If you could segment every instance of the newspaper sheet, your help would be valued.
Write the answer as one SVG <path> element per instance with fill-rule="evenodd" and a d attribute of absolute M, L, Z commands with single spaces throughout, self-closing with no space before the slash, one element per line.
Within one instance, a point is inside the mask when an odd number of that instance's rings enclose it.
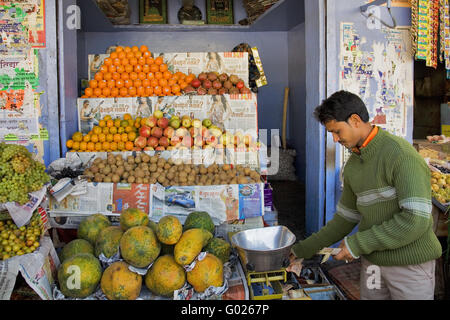
<path fill-rule="evenodd" d="M 39 296 L 42 300 L 52 300 L 52 285 L 55 281 L 56 270 L 58 269 L 60 262 L 50 237 L 44 237 L 38 250 L 33 253 L 14 257 L 4 261 L 0 261 L 0 300 L 9 300 L 14 287 L 17 275 L 19 271 L 27 283 Z"/>

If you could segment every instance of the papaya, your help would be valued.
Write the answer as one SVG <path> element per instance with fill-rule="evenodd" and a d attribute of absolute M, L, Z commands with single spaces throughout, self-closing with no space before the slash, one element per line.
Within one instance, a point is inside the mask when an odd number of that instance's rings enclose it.
<path fill-rule="evenodd" d="M 98 258 L 102 252 L 105 257 L 110 258 L 119 251 L 119 247 L 121 236 L 122 238 L 123 233 L 122 229 L 118 226 L 111 226 L 102 230 L 97 238 L 95 248 L 95 254 Z"/>
<path fill-rule="evenodd" d="M 176 244 L 179 240 L 181 236 L 183 231 L 183 227 L 180 221 L 174 216 L 165 216 L 161 218 L 157 226 L 156 230 L 156 234 L 160 242 L 165 244 L 170 245 Z"/>
<path fill-rule="evenodd" d="M 204 292 L 209 286 L 219 287 L 223 286 L 223 264 L 220 259 L 213 255 L 209 253 L 207 253 L 203 260 L 197 261 L 194 268 L 189 272 L 187 272 L 187 282 L 193 286 L 194 290 L 200 293 Z"/>
<path fill-rule="evenodd" d="M 231 245 L 226 241 L 222 239 L 218 238 L 212 238 L 205 247 L 204 251 L 212 254 L 219 258 L 222 262 L 223 263 L 227 262 L 230 258 L 231 250 Z"/>
<path fill-rule="evenodd" d="M 92 294 L 98 286 L 102 276 L 102 269 L 99 260 L 93 255 L 89 253 L 83 253 L 72 256 L 63 262 L 58 270 L 58 280 L 61 292 L 67 297 L 76 298 L 84 298 Z"/>
<path fill-rule="evenodd" d="M 204 229 L 208 231 L 212 234 L 214 235 L 215 227 L 214 223 L 211 217 L 207 212 L 203 211 L 194 211 L 196 212 L 191 212 L 187 217 L 184 224 L 183 228 L 183 232 L 193 228 L 200 228 Z"/>
<path fill-rule="evenodd" d="M 183 233 L 180 239 L 176 244 L 174 248 L 174 257 L 176 262 L 181 265 L 187 265 L 191 263 L 198 255 L 213 236 L 210 232 L 204 229 L 198 228 L 194 228 L 188 230 Z"/>
<path fill-rule="evenodd" d="M 142 284 L 142 276 L 129 270 L 129 265 L 125 262 L 119 261 L 110 265 L 104 272 L 101 279 L 101 288 L 103 292 L 109 300 L 136 300 L 140 295 Z"/>
<path fill-rule="evenodd" d="M 87 253 L 94 254 L 94 248 L 89 241 L 82 239 L 74 239 L 64 246 L 61 251 L 59 255 L 59 256 L 61 263 L 65 261 L 67 259 L 75 255 L 82 253 Z"/>
<path fill-rule="evenodd" d="M 102 214 L 98 213 L 90 216 L 85 219 L 81 221 L 77 231 L 77 238 L 84 239 L 90 242 L 94 247 L 96 242 L 97 236 L 99 235 L 100 231 L 107 227 L 111 226 L 111 223 L 107 217 Z"/>
<path fill-rule="evenodd" d="M 137 226 L 129 229 L 124 233 L 120 241 L 120 251 L 123 259 L 134 267 L 141 268 L 147 267 L 151 263 L 160 255 L 161 245 L 152 229 L 146 226 Z"/>
<path fill-rule="evenodd" d="M 147 226 L 149 222 L 149 218 L 147 214 L 139 209 L 133 208 L 129 208 L 122 212 L 120 216 L 119 221 L 121 227 L 123 231 L 125 231 L 132 227 L 139 226 Z"/>
<path fill-rule="evenodd" d="M 149 220 L 148 227 L 150 227 L 155 233 L 156 235 L 157 227 L 157 223 L 151 220 Z"/>
<path fill-rule="evenodd" d="M 154 263 L 145 276 L 145 283 L 149 290 L 153 293 L 159 296 L 169 297 L 173 297 L 174 291 L 179 289 L 183 287 L 186 281 L 186 276 L 184 268 L 178 264 L 177 264 L 172 255 L 163 255 L 158 258 Z"/>

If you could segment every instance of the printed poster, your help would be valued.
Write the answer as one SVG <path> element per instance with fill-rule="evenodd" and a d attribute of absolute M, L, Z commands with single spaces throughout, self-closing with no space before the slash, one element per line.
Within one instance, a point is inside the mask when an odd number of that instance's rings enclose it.
<path fill-rule="evenodd" d="M 113 191 L 113 200 L 114 206 L 113 213 L 119 214 L 123 211 L 130 208 L 136 208 L 146 213 L 150 212 L 150 184 L 126 184 L 118 183 L 114 184 Z"/>

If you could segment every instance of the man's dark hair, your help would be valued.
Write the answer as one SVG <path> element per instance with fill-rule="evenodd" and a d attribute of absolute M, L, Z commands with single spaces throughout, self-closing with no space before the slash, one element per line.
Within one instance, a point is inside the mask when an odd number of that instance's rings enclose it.
<path fill-rule="evenodd" d="M 362 121 L 367 122 L 369 121 L 369 115 L 366 107 L 363 101 L 356 95 L 350 92 L 341 90 L 335 93 L 325 100 L 315 109 L 314 114 L 315 118 L 323 124 L 326 124 L 328 121 L 335 120 L 339 122 L 342 121 L 347 121 L 351 115 L 356 114 L 360 117 Z"/>

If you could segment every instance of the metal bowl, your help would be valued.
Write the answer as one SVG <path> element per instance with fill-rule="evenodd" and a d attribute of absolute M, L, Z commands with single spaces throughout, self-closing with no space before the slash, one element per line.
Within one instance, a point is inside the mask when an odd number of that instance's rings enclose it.
<path fill-rule="evenodd" d="M 231 242 L 236 248 L 240 258 L 247 271 L 263 272 L 268 271 L 275 271 L 289 266 L 289 256 L 292 245 L 296 242 L 296 236 L 287 228 L 283 226 L 275 226 L 273 227 L 268 227 L 245 230 L 232 235 Z"/>

